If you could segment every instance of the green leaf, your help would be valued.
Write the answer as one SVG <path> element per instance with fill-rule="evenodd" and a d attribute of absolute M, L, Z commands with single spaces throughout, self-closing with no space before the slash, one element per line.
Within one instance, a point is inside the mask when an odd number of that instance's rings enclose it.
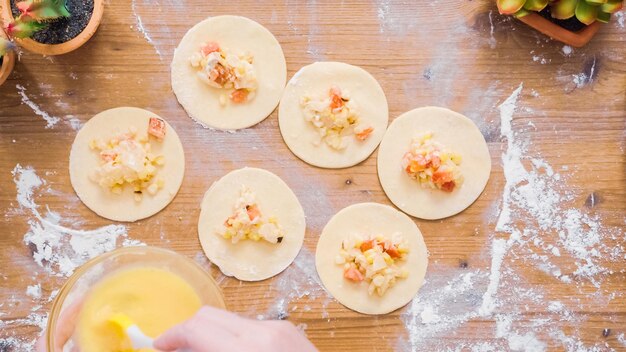
<path fill-rule="evenodd" d="M 10 23 L 7 27 L 7 34 L 13 37 L 20 38 L 24 38 L 31 37 L 34 33 L 43 29 L 47 27 L 47 24 L 34 21 L 28 17 L 21 16 L 17 19 Z"/>
<path fill-rule="evenodd" d="M 70 15 L 66 7 L 66 0 L 24 0 L 17 3 L 17 6 L 23 14 L 21 15 L 30 17 L 36 21 L 40 22 L 53 20 L 62 17 L 69 17 Z"/>
<path fill-rule="evenodd" d="M 572 17 L 575 15 L 575 11 L 578 0 L 560 0 L 551 4 L 551 14 L 553 18 L 560 19 L 567 19 Z"/>
<path fill-rule="evenodd" d="M 537 11 L 537 12 L 542 10 L 547 6 L 548 2 L 548 0 L 527 0 L 523 8 L 530 11 Z"/>
<path fill-rule="evenodd" d="M 604 23 L 608 23 L 610 21 L 611 15 L 612 14 L 600 11 L 599 10 L 597 17 L 597 21 Z"/>
<path fill-rule="evenodd" d="M 524 5 L 526 1 L 527 0 L 497 0 L 497 4 L 500 14 L 507 14 L 509 15 L 514 14 L 520 10 Z"/>
<path fill-rule="evenodd" d="M 601 5 L 600 10 L 602 12 L 604 12 L 610 14 L 614 13 L 622 9 L 623 5 L 623 1 L 621 0 L 610 0 L 606 3 Z"/>
<path fill-rule="evenodd" d="M 583 1 L 579 1 L 576 7 L 575 12 L 576 18 L 581 22 L 587 25 L 589 25 L 595 21 L 597 17 L 598 13 L 599 6 L 595 6 L 587 4 L 587 2 Z"/>
<path fill-rule="evenodd" d="M 603 4 L 607 2 L 607 0 L 584 0 L 587 4 L 595 6 L 598 6 Z"/>

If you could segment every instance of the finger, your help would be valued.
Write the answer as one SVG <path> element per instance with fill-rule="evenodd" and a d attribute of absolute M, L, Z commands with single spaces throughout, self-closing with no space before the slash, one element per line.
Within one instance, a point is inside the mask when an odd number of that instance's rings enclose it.
<path fill-rule="evenodd" d="M 204 306 L 198 311 L 197 316 L 205 321 L 209 324 L 215 324 L 229 331 L 235 335 L 239 335 L 241 331 L 246 331 L 250 329 L 254 329 L 257 325 L 259 321 L 244 318 L 234 313 L 221 309 L 209 306 Z"/>
<path fill-rule="evenodd" d="M 62 311 L 55 325 L 54 337 L 54 351 L 63 351 L 65 344 L 73 334 L 75 329 L 78 318 L 77 317 L 82 307 L 84 300 L 80 299 L 72 303 Z"/>
<path fill-rule="evenodd" d="M 47 348 L 46 347 L 46 339 L 45 341 L 46 335 L 46 330 L 45 329 L 38 339 L 36 343 L 36 351 L 39 352 L 46 352 Z"/>
<path fill-rule="evenodd" d="M 229 331 L 213 323 L 208 323 L 203 319 L 194 318 L 173 327 L 157 338 L 154 342 L 154 347 L 159 350 L 164 351 L 173 351 L 186 348 L 198 352 L 216 352 L 227 351 L 233 348 L 236 337 Z"/>

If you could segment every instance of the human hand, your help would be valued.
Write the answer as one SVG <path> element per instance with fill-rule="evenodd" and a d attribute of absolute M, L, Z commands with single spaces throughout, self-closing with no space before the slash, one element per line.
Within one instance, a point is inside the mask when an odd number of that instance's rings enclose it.
<path fill-rule="evenodd" d="M 54 346 L 52 351 L 47 351 L 47 331 L 50 327 L 44 330 L 37 341 L 35 347 L 36 352 L 49 352 L 64 351 L 64 346 L 71 337 L 74 332 L 78 318 L 79 313 L 83 303 L 82 299 L 70 304 L 67 308 L 63 310 L 58 319 L 56 325 L 56 329 L 54 332 Z M 73 347 L 72 352 L 73 352 L 77 349 Z"/>
<path fill-rule="evenodd" d="M 241 317 L 236 314 L 212 307 L 205 306 L 193 317 L 167 331 L 155 340 L 154 347 L 162 351 L 174 351 L 182 349 L 188 349 L 194 352 L 256 351 L 261 352 L 285 352 L 297 350 L 299 352 L 318 352 L 314 346 L 294 325 L 286 321 L 260 321 Z"/>

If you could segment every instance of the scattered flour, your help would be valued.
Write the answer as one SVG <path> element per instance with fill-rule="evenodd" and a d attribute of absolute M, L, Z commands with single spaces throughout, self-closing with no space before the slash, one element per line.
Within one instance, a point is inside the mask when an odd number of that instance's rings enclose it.
<path fill-rule="evenodd" d="M 295 311 L 295 309 L 289 309 L 289 305 L 294 301 L 302 299 L 312 300 L 321 297 L 327 297 L 327 302 L 331 299 L 324 290 L 315 267 L 315 256 L 303 247 L 298 255 L 292 264 L 274 280 L 270 290 L 266 296 L 275 295 L 276 299 L 264 314 L 257 315 L 257 319 L 283 319 L 287 317 L 290 311 Z M 324 309 L 322 316 L 326 318 L 327 314 Z"/>
<path fill-rule="evenodd" d="M 60 216 L 48 209 L 46 214 L 42 216 L 39 210 L 39 206 L 35 203 L 33 192 L 44 185 L 44 181 L 38 177 L 34 169 L 30 167 L 23 167 L 18 164 L 12 172 L 17 189 L 17 200 L 21 209 L 28 211 L 34 216 L 28 221 L 30 228 L 24 237 L 24 243 L 33 249 L 33 257 L 36 263 L 43 268 L 50 274 L 57 276 L 68 277 L 74 272 L 75 268 L 92 258 L 101 254 L 115 249 L 118 245 L 138 245 L 142 243 L 128 239 L 125 226 L 119 225 L 109 225 L 93 230 L 78 230 L 62 226 Z"/>
<path fill-rule="evenodd" d="M 547 64 L 547 63 L 551 62 L 551 60 L 539 55 L 533 55 L 532 58 L 533 62 L 537 62 L 543 65 Z"/>
<path fill-rule="evenodd" d="M 573 52 L 573 48 L 572 47 L 568 45 L 564 45 L 562 48 L 562 51 L 564 55 L 568 56 Z"/>
<path fill-rule="evenodd" d="M 491 49 L 495 49 L 497 45 L 497 41 L 494 36 L 495 27 L 493 21 L 493 10 L 490 10 L 489 12 L 490 32 L 489 44 Z"/>
<path fill-rule="evenodd" d="M 492 314 L 496 306 L 495 297 L 497 293 L 501 276 L 501 268 L 503 260 L 508 248 L 507 241 L 503 239 L 494 239 L 492 242 L 492 249 L 491 253 L 492 257 L 492 262 L 488 287 L 483 296 L 482 304 L 478 311 L 479 315 L 484 317 Z"/>
<path fill-rule="evenodd" d="M 160 60 L 163 61 L 162 53 L 161 52 L 156 45 L 149 33 L 145 28 L 141 17 L 138 13 L 136 7 L 136 1 L 134 0 L 131 3 L 131 9 L 136 21 L 136 28 L 143 36 L 148 43 L 152 46 L 159 57 Z"/>
<path fill-rule="evenodd" d="M 533 332 L 527 332 L 522 335 L 512 330 L 513 317 L 510 315 L 498 315 L 496 318 L 496 333 L 495 337 L 507 340 L 508 349 L 511 351 L 540 352 L 546 351 L 547 344 L 537 339 Z"/>
<path fill-rule="evenodd" d="M 73 115 L 67 115 L 65 118 L 66 120 L 69 124 L 72 129 L 76 131 L 80 130 L 82 126 L 82 123 L 80 119 Z"/>
<path fill-rule="evenodd" d="M 617 335 L 617 341 L 622 345 L 625 347 L 626 347 L 626 335 L 623 333 L 619 333 L 621 334 Z"/>
<path fill-rule="evenodd" d="M 27 286 L 26 295 L 34 299 L 38 299 L 41 298 L 42 292 L 40 283 L 35 285 Z"/>
<path fill-rule="evenodd" d="M 626 28 L 626 23 L 625 25 L 626 20 L 626 16 L 624 10 L 617 12 L 614 15 L 616 19 L 616 26 L 618 26 L 620 28 Z"/>
<path fill-rule="evenodd" d="M 589 79 L 587 75 L 586 74 L 581 72 L 581 73 L 576 74 L 572 75 L 572 82 L 575 84 L 576 88 L 581 88 L 588 84 L 589 83 Z"/>
<path fill-rule="evenodd" d="M 18 93 L 22 99 L 22 104 L 26 105 L 32 109 L 34 113 L 42 117 L 47 123 L 45 128 L 53 128 L 60 120 L 60 118 L 53 116 L 46 112 L 41 109 L 39 105 L 32 101 L 26 94 L 26 88 L 18 83 L 15 87 L 18 89 Z"/>

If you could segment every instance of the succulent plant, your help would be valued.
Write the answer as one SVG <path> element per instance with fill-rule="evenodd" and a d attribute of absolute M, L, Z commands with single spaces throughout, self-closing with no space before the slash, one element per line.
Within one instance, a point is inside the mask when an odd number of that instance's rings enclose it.
<path fill-rule="evenodd" d="M 558 19 L 568 19 L 575 16 L 581 22 L 588 25 L 596 21 L 596 20 L 605 23 L 609 21 L 611 14 L 620 10 L 623 6 L 623 0 L 497 0 L 497 4 L 500 14 L 506 14 L 513 15 L 517 17 L 522 17 L 534 12 L 542 11 L 546 6 L 550 6 L 550 12 L 553 18 Z"/>
<path fill-rule="evenodd" d="M 17 3 L 16 6 L 21 14 L 6 27 L 7 34 L 13 37 L 22 38 L 31 37 L 34 33 L 47 27 L 48 22 L 64 17 L 70 16 L 66 6 L 66 0 L 25 0 Z"/>
<path fill-rule="evenodd" d="M 15 47 L 14 43 L 6 39 L 0 37 L 0 57 L 3 57 L 7 52 L 11 50 Z"/>

